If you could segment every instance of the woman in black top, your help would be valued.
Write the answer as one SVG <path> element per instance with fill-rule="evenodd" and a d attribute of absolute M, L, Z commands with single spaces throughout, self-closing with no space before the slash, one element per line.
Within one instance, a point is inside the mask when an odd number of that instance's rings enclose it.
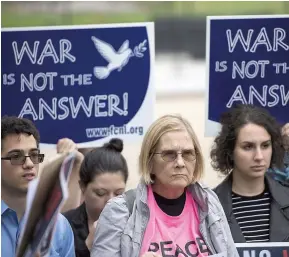
<path fill-rule="evenodd" d="M 289 188 L 282 185 L 269 176 L 267 170 L 276 168 L 283 169 L 284 144 L 282 139 L 280 126 L 275 119 L 269 112 L 262 108 L 251 105 L 239 105 L 231 109 L 222 116 L 221 123 L 222 127 L 218 136 L 216 137 L 214 146 L 211 153 L 213 167 L 227 177 L 215 190 L 222 204 L 228 220 L 235 243 L 272 242 L 276 242 L 289 241 Z"/>
<path fill-rule="evenodd" d="M 76 257 L 89 257 L 90 255 L 89 249 L 92 242 L 95 229 L 95 225 L 101 212 L 108 200 L 115 196 L 120 195 L 125 191 L 125 188 L 128 177 L 128 170 L 126 161 L 121 152 L 123 148 L 123 142 L 119 139 L 112 139 L 110 142 L 101 147 L 97 148 L 86 154 L 80 169 L 80 179 L 79 183 L 83 196 L 84 201 L 80 207 L 69 211 L 63 214 L 69 221 L 74 233 Z"/>

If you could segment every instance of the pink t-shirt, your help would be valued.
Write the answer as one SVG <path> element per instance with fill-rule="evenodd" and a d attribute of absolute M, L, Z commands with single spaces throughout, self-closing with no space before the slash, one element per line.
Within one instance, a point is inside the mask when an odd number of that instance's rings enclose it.
<path fill-rule="evenodd" d="M 158 205 L 155 200 L 151 186 L 148 186 L 148 205 L 150 209 L 150 218 L 145 232 L 141 250 L 141 256 L 146 252 L 151 251 L 157 253 L 161 256 L 184 257 L 192 257 L 190 256 L 198 257 L 209 256 L 209 251 L 203 239 L 199 230 L 199 219 L 196 205 L 191 195 L 187 190 L 186 195 L 186 200 L 184 208 L 182 212 L 179 216 L 170 216 L 163 212 Z"/>

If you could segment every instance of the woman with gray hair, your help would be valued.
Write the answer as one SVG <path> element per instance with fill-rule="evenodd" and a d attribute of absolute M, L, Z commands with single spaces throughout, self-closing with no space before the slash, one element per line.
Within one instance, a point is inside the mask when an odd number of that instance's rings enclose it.
<path fill-rule="evenodd" d="M 183 256 L 212 256 L 235 257 L 239 256 L 235 247 L 227 221 L 220 203 L 214 192 L 208 188 L 201 185 L 199 181 L 204 171 L 204 163 L 199 142 L 189 122 L 180 116 L 174 115 L 165 115 L 154 122 L 147 131 L 142 144 L 139 160 L 139 165 L 141 180 L 138 186 L 134 191 L 134 200 L 132 204 L 128 202 L 128 197 L 124 195 L 110 199 L 100 216 L 97 224 L 94 241 L 91 251 L 91 257 L 142 257 Z"/>

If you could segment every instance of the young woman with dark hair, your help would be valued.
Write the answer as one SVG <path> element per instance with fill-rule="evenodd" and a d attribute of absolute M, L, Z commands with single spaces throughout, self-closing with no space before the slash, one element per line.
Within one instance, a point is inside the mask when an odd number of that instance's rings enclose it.
<path fill-rule="evenodd" d="M 215 138 L 215 143 L 211 152 L 212 165 L 215 170 L 219 171 L 227 177 L 215 190 L 222 204 L 228 220 L 235 243 L 252 242 L 264 242 L 269 241 L 274 242 L 289 241 L 289 188 L 282 185 L 271 177 L 267 171 L 269 169 L 284 169 L 284 149 L 280 126 L 272 116 L 264 109 L 250 105 L 240 105 L 231 109 L 221 117 L 221 123 L 222 126 L 220 134 Z"/>
<path fill-rule="evenodd" d="M 96 148 L 86 154 L 80 169 L 80 179 L 79 183 L 83 196 L 84 201 L 81 206 L 64 214 L 70 223 L 74 233 L 75 243 L 75 249 L 76 257 L 83 257 L 90 256 L 89 250 L 91 246 L 95 229 L 95 224 L 108 200 L 114 197 L 122 194 L 125 190 L 126 183 L 128 178 L 128 169 L 126 161 L 121 153 L 123 149 L 123 143 L 121 139 L 112 139 L 107 143 L 102 146 L 103 147 Z"/>

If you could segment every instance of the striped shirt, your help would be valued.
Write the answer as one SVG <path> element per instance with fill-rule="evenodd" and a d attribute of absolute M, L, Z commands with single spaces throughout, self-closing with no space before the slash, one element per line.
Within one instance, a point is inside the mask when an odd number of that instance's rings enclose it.
<path fill-rule="evenodd" d="M 232 192 L 232 200 L 233 212 L 236 219 L 238 223 L 245 238 L 246 242 L 264 242 L 269 241 L 270 218 L 270 214 L 271 198 L 269 193 L 266 189 L 262 194 L 255 196 L 250 197 L 238 195 Z"/>

